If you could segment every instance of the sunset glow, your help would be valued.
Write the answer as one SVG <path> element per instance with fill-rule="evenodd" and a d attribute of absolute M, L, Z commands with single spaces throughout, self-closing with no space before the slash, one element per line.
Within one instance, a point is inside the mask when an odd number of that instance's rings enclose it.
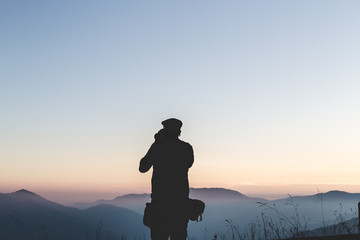
<path fill-rule="evenodd" d="M 67 204 L 79 201 L 90 201 L 103 198 L 110 199 L 123 194 L 150 192 L 151 172 L 142 175 L 138 170 L 140 160 L 154 140 L 154 135 L 161 127 L 161 121 L 174 116 L 184 122 L 181 139 L 190 143 L 194 148 L 195 162 L 189 173 L 190 187 L 221 187 L 233 189 L 250 196 L 259 196 L 272 199 L 289 194 L 295 195 L 312 194 L 336 189 L 351 192 L 360 192 L 360 67 L 360 32 L 354 30 L 360 24 L 360 1 L 241 1 L 224 3 L 220 1 L 164 2 L 160 4 L 116 1 L 102 2 L 74 1 L 24 2 L 3 1 L 0 5 L 1 52 L 0 91 L 1 122 L 0 127 L 0 193 L 13 192 L 20 189 L 28 189 L 52 200 Z"/>

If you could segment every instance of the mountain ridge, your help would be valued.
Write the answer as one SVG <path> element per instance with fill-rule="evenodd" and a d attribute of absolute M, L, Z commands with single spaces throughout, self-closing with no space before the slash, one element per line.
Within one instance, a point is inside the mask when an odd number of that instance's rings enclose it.
<path fill-rule="evenodd" d="M 225 202 L 248 201 L 269 201 L 265 199 L 249 197 L 237 191 L 225 188 L 190 188 L 190 192 L 189 197 L 198 199 L 202 200 L 206 202 Z M 99 200 L 91 202 L 77 202 L 69 206 L 75 207 L 80 209 L 84 209 L 100 204 L 110 204 L 121 207 L 122 206 L 136 211 L 141 212 L 145 203 L 151 201 L 150 194 L 146 193 L 142 193 L 138 194 L 134 193 L 122 195 L 109 200 Z"/>
<path fill-rule="evenodd" d="M 84 210 L 80 210 L 72 207 L 64 206 L 55 202 L 50 201 L 28 190 L 23 189 L 12 193 L 1 194 L 0 201 L 0 236 L 1 240 L 43 239 L 44 234 L 48 234 L 50 239 L 84 240 L 91 239 L 100 229 L 104 235 L 110 236 L 115 240 L 120 240 L 123 235 L 133 239 L 140 232 L 147 231 L 142 224 L 142 216 L 135 212 L 125 208 L 121 208 L 111 205 L 99 205 L 95 207 Z"/>
<path fill-rule="evenodd" d="M 280 201 L 292 199 L 315 200 L 326 200 L 324 199 L 331 200 L 356 200 L 356 199 L 360 200 L 360 193 L 350 193 L 345 191 L 337 190 L 330 190 L 330 191 L 323 193 L 319 193 L 311 195 L 299 196 L 289 196 L 288 198 L 273 200 L 276 201 Z"/>
<path fill-rule="evenodd" d="M 319 193 L 310 195 L 297 195 L 291 196 L 284 198 L 269 200 L 262 198 L 251 197 L 243 194 L 242 193 L 232 189 L 215 187 L 206 187 L 202 188 L 190 188 L 190 197 L 195 194 L 197 198 L 199 194 L 202 191 L 214 194 L 221 194 L 225 193 L 227 197 L 238 197 L 244 199 L 252 199 L 270 201 L 274 201 L 287 200 L 291 198 L 303 198 L 301 199 L 308 198 L 343 198 L 345 197 L 350 198 L 360 198 L 360 193 L 352 193 L 344 191 L 338 190 L 331 190 L 327 192 L 323 193 Z M 2 196 L 3 197 L 18 199 L 21 198 L 26 198 L 29 200 L 38 200 L 51 202 L 59 205 L 61 205 L 57 203 L 49 200 L 43 197 L 36 193 L 26 189 L 21 189 L 14 192 L 6 193 L 0 193 L 0 200 Z M 150 193 L 130 193 L 118 196 L 111 199 L 101 199 L 88 203 L 96 203 L 100 204 L 113 201 L 124 200 L 135 200 L 139 198 L 148 199 L 150 200 Z M 69 207 L 79 204 L 84 202 L 76 202 Z M 219 197 L 214 195 L 209 195 L 212 197 Z"/>

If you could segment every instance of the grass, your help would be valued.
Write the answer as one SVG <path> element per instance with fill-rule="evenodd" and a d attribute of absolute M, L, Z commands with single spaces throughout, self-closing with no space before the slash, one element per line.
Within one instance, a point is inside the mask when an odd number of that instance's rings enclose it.
<path fill-rule="evenodd" d="M 332 225 L 327 225 L 325 224 L 323 203 L 322 194 L 319 194 L 320 203 L 322 215 L 322 227 L 311 231 L 308 229 L 311 219 L 299 214 L 299 204 L 295 201 L 293 197 L 289 195 L 289 199 L 286 204 L 292 206 L 293 212 L 293 216 L 288 216 L 278 210 L 275 204 L 271 204 L 259 202 L 257 204 L 264 209 L 261 213 L 254 221 L 250 223 L 245 231 L 241 231 L 238 225 L 237 225 L 231 220 L 225 220 L 227 230 L 224 232 L 219 232 L 213 236 L 212 240 L 269 240 L 293 238 L 299 238 L 311 236 L 323 236 L 349 234 L 357 233 L 358 229 L 357 213 L 351 209 L 351 215 L 355 215 L 352 221 L 345 220 L 349 218 L 347 213 L 343 211 L 343 207 L 340 203 L 340 209 L 334 212 L 335 220 Z M 270 217 L 265 213 L 268 211 L 272 211 L 276 217 Z"/>

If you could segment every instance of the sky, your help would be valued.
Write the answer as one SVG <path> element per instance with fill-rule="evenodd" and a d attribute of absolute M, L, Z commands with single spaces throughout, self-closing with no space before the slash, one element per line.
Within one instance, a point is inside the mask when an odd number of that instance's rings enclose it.
<path fill-rule="evenodd" d="M 161 127 L 161 121 L 173 117 L 181 119 L 183 124 L 181 139 L 192 144 L 196 161 L 189 172 L 190 187 L 222 187 L 234 189 L 250 196 L 274 198 L 288 194 L 309 194 L 336 189 L 360 193 L 360 67 L 360 1 L 307 0 L 281 1 L 216 1 L 212 0 L 182 1 L 72 1 L 2 0 L 0 6 L 0 193 L 12 192 L 24 188 L 65 204 L 114 197 L 124 194 L 150 192 L 151 171 L 145 174 L 138 172 L 139 161 L 154 140 L 153 136 Z"/>

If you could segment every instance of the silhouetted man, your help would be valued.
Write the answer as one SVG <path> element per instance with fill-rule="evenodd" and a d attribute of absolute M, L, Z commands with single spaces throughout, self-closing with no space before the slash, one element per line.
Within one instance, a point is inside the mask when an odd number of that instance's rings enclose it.
<path fill-rule="evenodd" d="M 187 226 L 189 221 L 186 207 L 189 194 L 188 169 L 192 166 L 194 159 L 193 150 L 191 145 L 183 141 L 178 138 L 181 132 L 182 122 L 177 119 L 171 118 L 162 122 L 163 128 L 155 136 L 155 141 L 151 146 L 146 155 L 141 159 L 140 164 L 139 171 L 143 173 L 148 171 L 153 166 L 151 202 L 152 214 L 153 215 L 150 226 L 152 240 L 165 240 L 170 236 L 171 240 L 185 240 L 187 236 Z"/>

